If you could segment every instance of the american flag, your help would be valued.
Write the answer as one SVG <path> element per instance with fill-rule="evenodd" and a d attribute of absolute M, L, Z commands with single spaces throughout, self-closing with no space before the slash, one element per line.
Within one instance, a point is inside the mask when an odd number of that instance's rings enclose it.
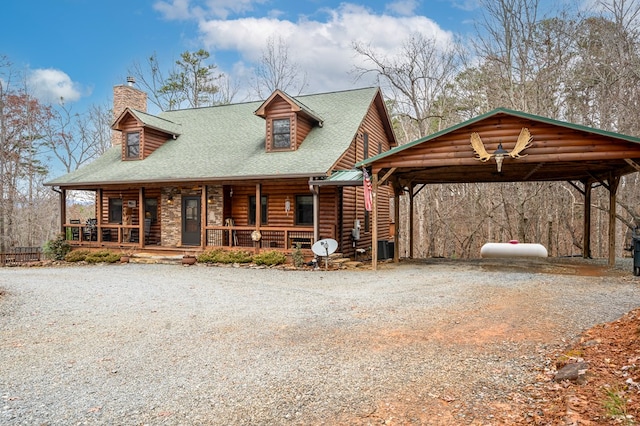
<path fill-rule="evenodd" d="M 371 180 L 366 168 L 363 168 L 363 179 L 364 199 L 365 207 L 366 211 L 372 211 L 372 187 Z"/>

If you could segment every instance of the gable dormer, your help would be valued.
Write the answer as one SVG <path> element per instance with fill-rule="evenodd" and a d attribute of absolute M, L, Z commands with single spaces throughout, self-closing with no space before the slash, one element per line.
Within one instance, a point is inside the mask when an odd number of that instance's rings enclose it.
<path fill-rule="evenodd" d="M 316 114 L 296 99 L 277 89 L 255 112 L 256 115 L 266 120 L 266 127 L 265 148 L 267 152 L 288 151 L 296 150 L 315 126 L 322 127 L 323 123 L 322 119 Z"/>
<path fill-rule="evenodd" d="M 121 132 L 121 139 L 120 143 L 122 151 L 122 161 L 143 160 L 168 140 L 177 138 L 180 134 L 180 125 L 143 112 L 128 108 L 126 108 L 114 123 L 112 128 Z"/>

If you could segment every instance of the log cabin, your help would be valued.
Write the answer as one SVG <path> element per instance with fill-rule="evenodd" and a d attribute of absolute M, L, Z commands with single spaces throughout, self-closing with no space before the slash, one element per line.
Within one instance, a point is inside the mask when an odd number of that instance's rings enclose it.
<path fill-rule="evenodd" d="M 372 216 L 365 206 L 362 170 L 354 168 L 355 163 L 389 150 L 397 144 L 381 90 L 375 87 L 293 97 L 278 89 L 263 101 L 168 111 L 154 115 L 147 112 L 147 95 L 130 80 L 127 84 L 114 86 L 114 115 L 112 147 L 91 163 L 46 183 L 60 193 L 61 229 L 73 247 L 195 253 L 215 248 L 291 251 L 298 247 L 311 253 L 312 243 L 330 237 L 338 242 L 338 249 L 346 258 L 372 251 Z M 81 222 L 67 214 L 68 193 L 77 190 L 95 193 L 95 217 Z M 378 240 L 390 240 L 392 229 L 389 208 L 390 191 L 385 187 L 378 189 Z"/>

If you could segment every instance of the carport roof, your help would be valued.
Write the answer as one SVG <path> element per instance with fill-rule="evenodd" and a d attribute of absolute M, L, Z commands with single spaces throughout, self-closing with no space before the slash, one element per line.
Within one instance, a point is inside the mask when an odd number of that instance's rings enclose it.
<path fill-rule="evenodd" d="M 490 112 L 436 133 L 359 162 L 355 167 L 371 167 L 374 173 L 386 173 L 391 170 L 395 179 L 402 184 L 483 182 L 554 181 L 603 181 L 612 176 L 620 176 L 640 170 L 640 138 L 597 129 L 503 108 L 499 108 Z M 500 173 L 497 169 L 495 159 L 484 162 L 480 161 L 470 143 L 471 133 L 478 133 L 488 153 L 493 154 L 500 144 L 508 153 L 513 150 L 522 128 L 528 128 L 532 137 L 531 145 L 522 151 L 519 158 L 505 157 Z"/>

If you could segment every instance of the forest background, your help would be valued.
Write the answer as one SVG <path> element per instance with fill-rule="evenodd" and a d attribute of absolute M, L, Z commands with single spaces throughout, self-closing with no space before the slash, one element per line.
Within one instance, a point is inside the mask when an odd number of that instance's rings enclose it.
<path fill-rule="evenodd" d="M 408 37 L 394 56 L 384 55 L 372 44 L 352 42 L 353 55 L 365 60 L 353 66 L 354 85 L 372 76 L 383 91 L 400 145 L 439 131 L 499 107 L 503 107 L 640 138 L 640 0 L 595 0 L 591 9 L 551 11 L 541 17 L 538 0 L 483 0 L 473 37 L 444 43 L 417 32 Z M 47 180 L 91 162 L 110 147 L 113 116 L 109 99 L 76 112 L 61 99 L 56 104 L 38 101 L 22 72 L 0 51 L 0 253 L 16 246 L 40 246 L 60 232 L 59 194 L 43 185 Z M 426 186 L 416 197 L 414 257 L 479 257 L 479 247 L 487 241 L 505 242 L 514 239 L 545 244 L 551 256 L 573 256 L 582 253 L 583 195 L 568 181 L 494 184 L 476 183 Z M 274 35 L 265 39 L 263 53 L 250 87 L 237 88 L 232 75 L 219 73 L 207 50 L 185 51 L 173 64 L 161 65 L 154 53 L 127 67 L 126 74 L 135 78 L 139 88 L 146 91 L 153 108 L 163 110 L 214 105 L 262 99 L 278 88 L 294 96 L 305 93 L 309 76 L 299 68 L 284 39 Z M 635 173 L 621 178 L 617 199 L 617 256 L 622 256 L 629 244 L 630 231 L 640 225 L 639 175 Z M 597 186 L 592 192 L 592 256 L 607 257 L 608 190 Z M 75 217 L 90 214 L 91 205 L 75 201 L 69 210 Z M 407 197 L 402 197 L 400 231 L 402 236 L 407 236 Z M 405 237 L 399 248 L 401 258 L 408 254 Z"/>

